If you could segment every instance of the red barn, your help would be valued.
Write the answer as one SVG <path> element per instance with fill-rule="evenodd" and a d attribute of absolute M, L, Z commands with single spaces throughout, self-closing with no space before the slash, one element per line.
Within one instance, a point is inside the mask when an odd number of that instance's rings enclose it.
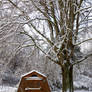
<path fill-rule="evenodd" d="M 22 77 L 20 82 L 19 87 L 17 92 L 51 92 L 48 84 L 46 76 L 42 74 L 41 73 L 34 70 L 30 72 L 31 73 L 26 74 L 23 76 Z"/>

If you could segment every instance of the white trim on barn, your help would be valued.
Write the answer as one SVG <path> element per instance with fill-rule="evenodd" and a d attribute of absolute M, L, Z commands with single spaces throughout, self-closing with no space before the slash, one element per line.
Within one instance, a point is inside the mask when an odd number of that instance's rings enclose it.
<path fill-rule="evenodd" d="M 26 80 L 42 80 L 42 78 L 36 77 L 26 77 Z"/>
<path fill-rule="evenodd" d="M 41 86 L 40 88 L 25 88 L 25 90 L 41 90 Z"/>

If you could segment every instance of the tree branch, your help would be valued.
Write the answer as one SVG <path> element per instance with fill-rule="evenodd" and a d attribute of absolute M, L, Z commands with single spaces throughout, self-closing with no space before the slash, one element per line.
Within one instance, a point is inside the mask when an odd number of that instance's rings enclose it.
<path fill-rule="evenodd" d="M 85 42 L 92 40 L 92 38 L 88 38 L 90 39 L 85 40 L 74 45 L 75 46 L 79 45 Z"/>
<path fill-rule="evenodd" d="M 41 33 L 32 23 L 30 23 L 31 25 L 39 35 L 40 35 L 45 39 L 46 39 L 47 42 L 51 45 L 55 44 L 54 43 Z"/>
<path fill-rule="evenodd" d="M 21 32 L 21 34 L 24 34 L 31 38 L 34 44 L 34 46 L 36 46 L 42 53 L 46 55 L 46 57 L 47 57 L 53 62 L 59 64 L 58 60 L 56 60 L 54 59 L 43 50 L 39 47 L 41 46 L 36 45 L 38 44 L 36 43 L 34 38 L 26 32 Z"/>
<path fill-rule="evenodd" d="M 57 20 L 55 15 L 55 11 L 53 1 L 51 1 L 50 5 L 51 3 L 50 7 L 51 5 L 51 14 L 53 18 L 55 24 L 54 28 L 55 26 L 56 37 L 57 37 L 59 33 L 59 29 Z"/>
<path fill-rule="evenodd" d="M 45 10 L 44 9 L 44 13 L 39 7 L 38 8 L 36 4 L 35 6 L 35 3 L 33 1 L 33 0 L 32 1 L 33 4 L 39 12 L 43 14 L 47 19 L 48 24 L 50 31 L 50 37 L 53 42 L 54 37 L 53 32 L 53 25 L 52 25 L 53 23 L 55 27 L 57 25 L 53 22 L 52 24 L 50 17 L 51 17 L 53 16 L 50 16 L 49 12 L 47 11 L 49 10 L 47 6 L 46 5 L 46 1 L 43 5 L 43 1 L 41 5 L 43 6 Z"/>
<path fill-rule="evenodd" d="M 83 57 L 82 59 L 78 60 L 71 65 L 74 65 L 79 64 L 80 63 L 87 59 L 88 57 L 92 56 L 92 52 L 91 54 L 89 54 Z"/>
<path fill-rule="evenodd" d="M 24 14 L 24 11 L 23 11 L 14 3 L 10 0 L 8 0 L 11 4 L 19 10 Z"/>
<path fill-rule="evenodd" d="M 83 11 L 87 10 L 88 9 L 92 8 L 92 6 L 88 6 L 90 7 L 82 8 L 80 9 L 75 12 L 75 15 L 80 12 Z"/>
<path fill-rule="evenodd" d="M 36 6 L 33 0 L 31 0 L 31 1 L 37 10 L 43 14 L 47 19 L 48 17 L 49 16 L 38 7 Z"/>

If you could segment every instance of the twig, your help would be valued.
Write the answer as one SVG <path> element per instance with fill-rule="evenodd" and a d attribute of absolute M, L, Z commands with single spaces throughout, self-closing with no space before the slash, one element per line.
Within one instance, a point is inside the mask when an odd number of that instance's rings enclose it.
<path fill-rule="evenodd" d="M 84 8 L 80 9 L 75 12 L 75 15 L 81 11 L 82 11 L 92 8 L 92 6 L 91 6 Z"/>

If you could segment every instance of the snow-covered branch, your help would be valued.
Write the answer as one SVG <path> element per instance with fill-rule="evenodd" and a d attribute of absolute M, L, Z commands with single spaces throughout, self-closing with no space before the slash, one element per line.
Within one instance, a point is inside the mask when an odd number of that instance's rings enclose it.
<path fill-rule="evenodd" d="M 85 56 L 81 59 L 80 60 L 76 60 L 72 65 L 74 65 L 78 64 L 82 62 L 91 56 L 92 56 L 92 53 L 89 54 Z"/>
<path fill-rule="evenodd" d="M 35 47 L 37 47 L 44 55 L 45 53 L 45 56 L 49 58 L 52 62 L 57 63 L 59 63 L 57 59 L 56 60 L 46 53 L 41 47 L 42 46 L 37 45 L 37 43 L 36 43 L 34 38 L 26 32 L 21 32 L 21 34 L 24 34 L 31 38 L 31 39 L 33 42 Z"/>
<path fill-rule="evenodd" d="M 46 18 L 48 18 L 48 14 L 47 16 L 46 12 L 44 12 L 35 4 L 33 0 L 31 0 L 32 3 L 38 11 L 42 13 Z"/>
<path fill-rule="evenodd" d="M 79 45 L 88 41 L 92 40 L 92 38 L 88 38 L 90 39 L 87 39 L 81 42 L 75 44 L 75 46 Z"/>
<path fill-rule="evenodd" d="M 53 45 L 53 42 L 48 38 L 41 33 L 32 23 L 30 23 L 33 28 L 34 28 L 37 33 L 45 39 L 46 39 L 47 42 L 51 45 Z"/>
<path fill-rule="evenodd" d="M 11 4 L 19 10 L 20 10 L 20 12 L 24 14 L 24 10 L 23 12 L 12 0 L 8 0 Z"/>
<path fill-rule="evenodd" d="M 75 15 L 80 12 L 85 11 L 88 9 L 91 9 L 92 7 L 92 6 L 88 6 L 90 7 L 82 8 L 80 9 L 75 12 Z"/>

